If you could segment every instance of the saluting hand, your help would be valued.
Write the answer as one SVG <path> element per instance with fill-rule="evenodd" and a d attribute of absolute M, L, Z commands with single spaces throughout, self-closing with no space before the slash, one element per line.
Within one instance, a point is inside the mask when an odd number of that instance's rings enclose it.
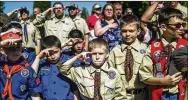
<path fill-rule="evenodd" d="M 8 39 L 1 41 L 0 42 L 0 46 L 5 47 L 10 47 L 17 46 L 18 43 L 16 42 L 22 41 L 22 40 L 21 36 L 19 39 Z"/>
<path fill-rule="evenodd" d="M 36 56 L 40 59 L 42 59 L 47 56 L 50 56 L 50 53 L 54 50 L 52 48 L 48 48 L 43 50 Z"/>

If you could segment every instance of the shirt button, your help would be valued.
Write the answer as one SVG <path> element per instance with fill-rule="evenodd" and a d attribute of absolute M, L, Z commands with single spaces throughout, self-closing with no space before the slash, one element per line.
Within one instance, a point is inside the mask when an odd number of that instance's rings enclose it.
<path fill-rule="evenodd" d="M 57 92 L 54 92 L 54 96 L 56 93 Z"/>
<path fill-rule="evenodd" d="M 55 80 L 53 83 L 56 84 Z"/>

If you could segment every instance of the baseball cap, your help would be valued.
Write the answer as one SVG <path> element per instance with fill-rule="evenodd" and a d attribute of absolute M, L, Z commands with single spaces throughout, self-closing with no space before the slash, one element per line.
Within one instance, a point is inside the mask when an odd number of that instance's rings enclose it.
<path fill-rule="evenodd" d="M 24 12 L 28 14 L 29 14 L 29 9 L 28 11 L 27 7 L 21 7 L 20 10 L 21 8 L 20 12 L 21 16 Z"/>
<path fill-rule="evenodd" d="M 93 8 L 96 9 L 101 8 L 101 5 L 97 4 L 95 4 Z"/>
<path fill-rule="evenodd" d="M 187 73 L 188 71 L 188 46 L 184 47 L 182 47 L 174 51 L 171 56 L 171 61 L 169 66 L 169 70 L 168 71 L 169 75 L 172 75 L 176 73 L 177 72 Z"/>
<path fill-rule="evenodd" d="M 74 8 L 78 9 L 78 5 L 74 4 L 71 5 L 66 7 L 69 8 Z"/>

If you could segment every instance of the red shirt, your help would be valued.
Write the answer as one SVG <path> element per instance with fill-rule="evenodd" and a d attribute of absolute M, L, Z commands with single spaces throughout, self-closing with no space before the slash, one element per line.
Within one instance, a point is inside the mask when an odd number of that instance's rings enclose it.
<path fill-rule="evenodd" d="M 88 26 L 89 30 L 93 30 L 96 22 L 97 21 L 102 18 L 100 17 L 98 18 L 94 15 L 90 15 L 89 17 L 88 15 L 86 22 Z"/>

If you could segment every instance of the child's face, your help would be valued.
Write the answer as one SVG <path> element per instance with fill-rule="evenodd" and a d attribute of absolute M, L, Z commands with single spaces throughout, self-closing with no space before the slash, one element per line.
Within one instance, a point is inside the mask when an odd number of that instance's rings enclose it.
<path fill-rule="evenodd" d="M 73 46 L 73 50 L 74 48 L 75 52 L 79 54 L 80 53 L 81 53 L 84 47 L 83 44 L 83 40 L 82 39 L 78 39 L 78 43 L 77 41 Z"/>
<path fill-rule="evenodd" d="M 124 41 L 125 42 L 129 44 L 133 43 L 136 39 L 138 34 L 139 34 L 139 28 L 138 30 L 136 22 L 132 22 L 134 23 L 130 23 L 126 25 L 124 25 L 121 29 L 121 34 Z"/>
<path fill-rule="evenodd" d="M 12 61 L 16 61 L 21 57 L 22 53 L 22 42 L 18 42 L 17 45 L 18 46 L 12 47 L 4 47 L 3 49 L 7 58 Z"/>
<path fill-rule="evenodd" d="M 54 50 L 49 51 L 49 56 L 47 56 L 47 60 L 51 63 L 57 63 L 57 62 L 59 59 L 61 54 L 61 50 L 57 47 L 49 47 L 53 49 Z"/>
<path fill-rule="evenodd" d="M 94 47 L 91 51 L 92 53 L 91 57 L 92 59 L 92 63 L 93 63 L 95 67 L 100 67 L 104 64 L 105 60 L 106 62 L 107 52 L 104 48 L 103 46 L 103 48 L 101 47 L 102 48 L 97 47 L 95 49 Z"/>

